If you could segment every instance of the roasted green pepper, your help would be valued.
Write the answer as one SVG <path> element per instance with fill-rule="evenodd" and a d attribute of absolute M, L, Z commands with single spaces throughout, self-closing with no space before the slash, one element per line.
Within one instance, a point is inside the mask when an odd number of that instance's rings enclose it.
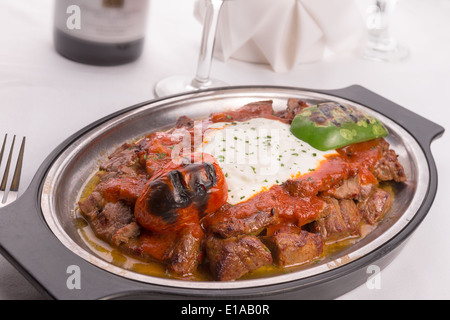
<path fill-rule="evenodd" d="M 388 136 L 388 131 L 385 127 L 379 120 L 363 111 L 353 106 L 340 104 L 333 102 L 328 102 L 314 106 L 306 107 L 295 116 L 291 125 L 291 132 L 298 138 L 308 143 L 315 148 L 322 151 L 337 149 L 352 144 Z"/>

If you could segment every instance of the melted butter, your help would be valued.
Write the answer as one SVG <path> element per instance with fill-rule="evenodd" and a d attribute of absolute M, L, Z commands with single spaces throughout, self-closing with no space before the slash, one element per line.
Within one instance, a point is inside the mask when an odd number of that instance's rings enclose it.
<path fill-rule="evenodd" d="M 132 264 L 130 270 L 139 273 L 147 275 L 165 278 L 169 277 L 166 271 L 166 267 L 161 264 L 148 262 L 148 263 L 141 262 L 137 262 Z"/>
<path fill-rule="evenodd" d="M 79 197 L 79 202 L 81 202 L 85 201 L 94 190 L 99 183 L 100 181 L 100 179 L 98 175 L 101 171 L 100 171 L 98 172 L 97 172 L 89 178 L 89 179 L 85 185 L 82 189 L 81 193 Z"/>
<path fill-rule="evenodd" d="M 128 259 L 121 251 L 117 249 L 113 249 L 110 253 L 112 258 L 112 264 L 113 264 L 120 267 L 124 267 L 126 264 Z"/>

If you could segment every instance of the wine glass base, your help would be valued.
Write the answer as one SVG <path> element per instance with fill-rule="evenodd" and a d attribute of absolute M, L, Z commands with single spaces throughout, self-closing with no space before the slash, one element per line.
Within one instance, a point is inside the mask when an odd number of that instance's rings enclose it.
<path fill-rule="evenodd" d="M 210 88 L 227 86 L 228 84 L 220 80 L 214 79 L 210 79 L 209 81 L 202 83 L 193 80 L 193 78 L 188 76 L 172 76 L 161 80 L 155 85 L 154 92 L 157 97 L 163 97 L 181 93 L 200 90 Z"/>
<path fill-rule="evenodd" d="M 364 58 L 378 61 L 391 62 L 403 60 L 409 56 L 409 49 L 405 46 L 401 44 L 395 42 L 385 43 L 373 43 L 369 42 L 369 43 L 365 50 L 364 54 Z"/>

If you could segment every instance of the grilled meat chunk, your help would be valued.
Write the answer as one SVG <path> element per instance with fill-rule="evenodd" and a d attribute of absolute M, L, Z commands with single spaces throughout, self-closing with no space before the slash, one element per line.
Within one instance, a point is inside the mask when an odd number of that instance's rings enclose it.
<path fill-rule="evenodd" d="M 175 127 L 178 128 L 182 128 L 191 129 L 194 127 L 195 121 L 192 119 L 186 116 L 182 116 L 178 118 Z"/>
<path fill-rule="evenodd" d="M 406 175 L 403 167 L 398 160 L 398 156 L 396 155 L 395 151 L 391 150 L 386 144 L 383 144 L 383 155 L 380 159 L 375 166 L 373 170 L 374 175 L 381 181 L 388 181 L 392 180 L 398 182 L 406 182 Z"/>
<path fill-rule="evenodd" d="M 248 104 L 236 110 L 223 112 L 219 112 L 211 114 L 209 118 L 213 123 L 220 122 L 245 121 L 254 118 L 269 118 L 281 120 L 281 118 L 275 116 L 273 108 L 273 101 L 270 100 L 266 101 L 261 101 Z"/>
<path fill-rule="evenodd" d="M 125 143 L 118 148 L 109 156 L 107 161 L 103 162 L 100 167 L 100 170 L 111 172 L 120 172 L 123 167 L 130 168 L 134 170 L 138 170 L 141 168 L 138 154 L 140 150 L 139 145 L 135 144 Z"/>
<path fill-rule="evenodd" d="M 117 232 L 126 226 L 134 222 L 134 216 L 132 211 L 129 206 L 122 202 L 118 202 L 114 203 L 108 202 L 105 206 L 101 212 L 93 211 L 85 213 L 85 215 L 88 219 L 90 223 L 95 234 L 100 238 L 104 240 L 109 242 L 114 237 Z"/>
<path fill-rule="evenodd" d="M 138 176 L 130 175 L 124 175 L 118 174 L 108 178 L 100 182 L 97 186 L 96 191 L 101 193 L 107 202 L 113 202 L 124 201 L 130 205 L 134 205 L 138 197 L 144 188 L 148 180 L 148 175 L 144 174 Z"/>
<path fill-rule="evenodd" d="M 340 200 L 327 196 L 323 198 L 327 205 L 321 213 L 319 217 L 314 223 L 314 229 L 321 234 L 322 238 L 325 242 L 332 242 L 355 236 L 359 236 L 359 231 L 360 223 L 362 218 L 360 213 L 357 209 L 355 202 L 349 199 Z"/>
<path fill-rule="evenodd" d="M 360 235 L 360 229 L 362 218 L 362 214 L 358 209 L 356 204 L 354 200 L 350 199 L 343 199 L 339 201 L 339 207 L 341 215 L 346 225 L 348 232 L 350 236 Z"/>
<path fill-rule="evenodd" d="M 344 238 L 348 236 L 348 232 L 346 224 L 341 214 L 338 200 L 334 198 L 330 197 L 325 197 L 323 198 L 326 203 L 326 205 L 319 218 L 315 223 L 316 231 L 321 234 L 322 238 L 325 242 L 332 242 Z"/>
<path fill-rule="evenodd" d="M 176 240 L 168 253 L 167 253 L 169 269 L 177 274 L 185 276 L 192 274 L 197 268 L 202 259 L 201 246 L 204 234 L 199 225 L 190 225 L 192 226 L 185 227 L 178 235 Z"/>
<path fill-rule="evenodd" d="M 373 189 L 369 196 L 364 200 L 358 202 L 357 207 L 363 216 L 366 222 L 373 225 L 374 224 L 384 217 L 384 216 L 390 208 L 392 203 L 392 197 L 390 193 L 380 188 L 373 188 Z"/>
<path fill-rule="evenodd" d="M 268 226 L 277 223 L 278 219 L 278 207 L 276 199 L 271 193 L 261 193 L 247 201 L 234 205 L 226 204 L 215 212 L 206 216 L 202 221 L 203 228 L 209 232 L 225 238 L 235 236 L 242 234 L 254 234 L 258 233 Z"/>
<path fill-rule="evenodd" d="M 283 183 L 283 187 L 294 197 L 308 197 L 316 195 L 320 192 L 324 192 L 334 188 L 341 186 L 344 181 L 353 177 L 358 174 L 358 166 L 337 156 L 327 158 L 327 161 L 322 164 L 319 169 L 314 172 L 304 175 L 298 178 L 290 179 Z"/>
<path fill-rule="evenodd" d="M 312 261 L 320 256 L 323 251 L 323 242 L 320 236 L 300 229 L 295 232 L 291 231 L 287 232 L 279 231 L 270 236 L 262 237 L 264 243 L 265 243 L 272 253 L 274 261 L 278 266 L 284 267 L 303 264 Z"/>
<path fill-rule="evenodd" d="M 119 229 L 112 235 L 111 240 L 112 244 L 116 246 L 116 247 L 120 247 L 124 245 L 127 246 L 129 245 L 130 239 L 137 239 L 139 236 L 141 231 L 141 227 L 135 222 L 134 221 L 130 223 Z"/>
<path fill-rule="evenodd" d="M 103 196 L 98 190 L 94 190 L 84 201 L 80 201 L 79 203 L 79 207 L 82 213 L 86 215 L 94 215 L 98 213 L 98 212 L 102 210 L 106 202 Z"/>
<path fill-rule="evenodd" d="M 228 219 L 216 223 L 212 225 L 208 228 L 208 232 L 211 232 L 224 238 L 235 236 L 242 234 L 256 234 L 268 226 L 276 223 L 278 219 L 275 209 L 272 208 L 270 211 L 259 211 L 252 214 L 246 217 L 242 218 L 237 218 L 232 216 Z"/>
<path fill-rule="evenodd" d="M 241 278 L 244 275 L 261 267 L 272 263 L 272 255 L 266 246 L 255 236 L 242 235 L 235 237 L 223 239 L 212 236 L 209 236 L 206 242 L 206 252 L 210 265 L 210 270 L 215 280 L 224 281 L 229 281 Z"/>
<path fill-rule="evenodd" d="M 295 116 L 305 108 L 310 106 L 305 102 L 297 99 L 292 98 L 288 100 L 286 109 L 282 111 L 277 113 L 277 115 L 281 118 L 288 120 L 290 123 L 295 117 Z"/>
<path fill-rule="evenodd" d="M 353 199 L 357 197 L 361 191 L 361 181 L 359 175 L 356 175 L 348 179 L 342 180 L 342 183 L 331 188 L 331 189 L 327 190 L 322 194 L 328 195 L 337 199 Z"/>

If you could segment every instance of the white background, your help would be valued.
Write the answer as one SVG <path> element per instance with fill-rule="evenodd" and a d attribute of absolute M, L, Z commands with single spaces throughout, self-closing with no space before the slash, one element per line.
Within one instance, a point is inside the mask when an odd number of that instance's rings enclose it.
<path fill-rule="evenodd" d="M 193 16 L 194 0 L 152 0 L 151 4 L 146 46 L 143 56 L 135 63 L 117 67 L 96 67 L 77 64 L 59 56 L 53 49 L 52 34 L 52 18 L 53 2 L 49 0 L 0 0 L 0 138 L 6 133 L 28 137 L 21 193 L 26 188 L 41 163 L 57 145 L 81 128 L 100 118 L 120 109 L 153 98 L 153 87 L 160 78 L 175 74 L 194 75 L 200 42 L 201 26 Z M 336 89 L 355 84 L 361 85 L 445 127 L 450 128 L 450 2 L 446 0 L 405 0 L 399 2 L 392 28 L 392 33 L 410 47 L 411 55 L 408 60 L 396 63 L 382 63 L 365 60 L 358 56 L 329 54 L 320 62 L 298 66 L 289 73 L 274 73 L 269 67 L 232 60 L 225 62 L 214 60 L 212 74 L 232 85 L 281 85 L 320 89 Z M 427 217 L 395 260 L 381 274 L 381 289 L 371 291 L 365 284 L 340 298 L 344 299 L 450 299 L 450 237 L 448 231 L 450 224 L 450 210 L 447 201 L 450 194 L 449 168 L 450 152 L 449 137 L 447 133 L 433 144 L 432 149 L 439 171 L 439 188 L 434 204 Z M 41 299 L 40 294 L 6 261 L 0 256 L 0 299 Z M 367 5 L 367 0 L 359 0 L 361 7 Z"/>

